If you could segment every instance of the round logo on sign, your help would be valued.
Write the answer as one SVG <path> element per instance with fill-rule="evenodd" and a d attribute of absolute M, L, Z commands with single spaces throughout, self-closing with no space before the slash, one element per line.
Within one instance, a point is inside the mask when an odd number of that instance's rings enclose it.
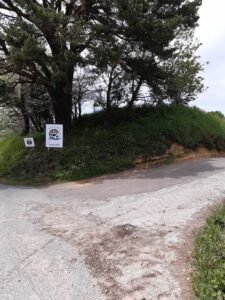
<path fill-rule="evenodd" d="M 52 140 L 60 140 L 60 134 L 58 130 L 56 129 L 51 129 L 49 132 L 49 138 Z"/>

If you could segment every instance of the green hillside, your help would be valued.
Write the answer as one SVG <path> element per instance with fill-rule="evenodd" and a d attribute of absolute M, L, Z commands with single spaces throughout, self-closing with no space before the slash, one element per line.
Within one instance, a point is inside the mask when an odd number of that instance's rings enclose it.
<path fill-rule="evenodd" d="M 173 142 L 190 149 L 195 149 L 200 146 L 210 149 L 225 150 L 225 120 L 219 115 L 212 113 L 207 113 L 195 108 L 179 106 L 163 106 L 159 108 L 149 107 L 137 108 L 132 112 L 122 109 L 118 109 L 109 117 L 103 112 L 85 116 L 80 122 L 75 125 L 71 133 L 65 137 L 64 145 L 64 149 L 54 149 L 46 150 L 44 143 L 44 135 L 34 135 L 36 145 L 36 149 L 24 149 L 23 137 L 12 136 L 0 141 L 0 176 L 2 181 L 28 183 L 34 183 L 58 180 L 78 180 L 116 172 L 134 167 L 135 158 L 140 157 L 163 155 Z"/>

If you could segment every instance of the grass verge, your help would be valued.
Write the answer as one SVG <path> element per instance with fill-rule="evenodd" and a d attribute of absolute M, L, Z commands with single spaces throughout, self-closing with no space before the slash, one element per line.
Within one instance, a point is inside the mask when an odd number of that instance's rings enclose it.
<path fill-rule="evenodd" d="M 44 146 L 44 135 L 34 135 L 36 145 L 35 149 L 25 149 L 23 145 L 23 141 L 22 137 L 10 137 L 0 142 L 0 176 L 4 181 L 18 183 L 39 183 L 60 180 L 78 180 L 100 175 L 113 173 L 133 167 L 135 158 L 140 157 L 145 157 L 162 155 L 174 142 L 190 149 L 194 149 L 200 146 L 210 149 L 225 150 L 225 120 L 213 114 L 204 112 L 196 108 L 172 106 L 163 106 L 158 108 L 152 107 L 147 107 L 137 108 L 130 113 L 123 109 L 115 110 L 113 114 L 109 117 L 103 112 L 98 113 L 84 117 L 78 124 L 75 124 L 70 134 L 65 137 L 63 149 L 51 149 L 48 151 Z"/>
<path fill-rule="evenodd" d="M 193 277 L 193 286 L 195 295 L 197 299 L 202 300 L 210 299 L 211 300 L 221 300 L 225 299 L 225 206 L 220 210 L 213 216 L 208 219 L 207 223 L 202 230 L 198 236 L 195 244 L 194 255 L 194 263 L 195 269 Z"/>

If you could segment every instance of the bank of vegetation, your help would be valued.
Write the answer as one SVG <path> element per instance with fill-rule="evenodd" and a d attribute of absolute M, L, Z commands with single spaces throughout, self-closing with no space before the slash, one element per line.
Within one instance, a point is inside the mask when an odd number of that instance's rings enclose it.
<path fill-rule="evenodd" d="M 28 183 L 52 181 L 55 180 L 78 180 L 95 176 L 112 173 L 135 167 L 135 159 L 138 157 L 160 156 L 165 154 L 166 150 L 174 143 L 181 145 L 189 149 L 195 149 L 199 147 L 204 147 L 208 149 L 216 149 L 221 151 L 225 151 L 225 122 L 223 117 L 217 113 L 207 113 L 202 111 L 197 108 L 193 108 L 182 106 L 168 106 L 164 105 L 158 108 L 145 106 L 128 111 L 127 109 L 119 109 L 114 111 L 112 120 L 109 119 L 107 113 L 102 111 L 91 115 L 84 116 L 81 121 L 77 123 L 69 134 L 65 136 L 64 149 L 51 149 L 47 150 L 45 147 L 44 134 L 34 134 L 36 146 L 34 149 L 25 149 L 23 141 L 23 137 L 16 136 L 12 136 L 0 141 L 0 176 L 2 180 Z"/>
<path fill-rule="evenodd" d="M 219 300 L 225 299 L 225 232 L 225 206 L 216 212 L 213 216 L 208 219 L 207 223 L 202 230 L 199 235 L 195 243 L 194 258 L 195 269 L 193 279 L 194 291 L 197 299 L 202 300 L 208 299 L 213 300 Z"/>

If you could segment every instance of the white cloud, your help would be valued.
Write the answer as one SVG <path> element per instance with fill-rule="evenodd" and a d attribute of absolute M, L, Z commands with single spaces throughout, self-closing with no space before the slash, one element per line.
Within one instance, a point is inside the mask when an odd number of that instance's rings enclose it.
<path fill-rule="evenodd" d="M 223 0 L 203 0 L 203 3 L 201 7 L 199 12 L 200 14 L 200 25 L 197 30 L 197 34 L 201 39 L 201 40 L 204 44 L 208 46 L 213 45 L 216 41 L 220 39 L 222 34 L 225 33 L 225 25 L 224 27 L 225 21 L 224 17 L 225 5 L 225 1 Z"/>
<path fill-rule="evenodd" d="M 210 87 L 204 94 L 200 95 L 198 100 L 194 103 L 198 106 L 206 110 L 219 110 L 225 113 L 225 43 L 225 19 L 224 15 L 225 7 L 225 0 L 203 0 L 203 3 L 200 9 L 200 17 L 199 26 L 196 31 L 196 35 L 203 44 L 200 50 L 200 53 L 202 62 L 210 61 L 210 64 L 205 68 L 204 76 L 206 80 L 206 84 Z"/>

